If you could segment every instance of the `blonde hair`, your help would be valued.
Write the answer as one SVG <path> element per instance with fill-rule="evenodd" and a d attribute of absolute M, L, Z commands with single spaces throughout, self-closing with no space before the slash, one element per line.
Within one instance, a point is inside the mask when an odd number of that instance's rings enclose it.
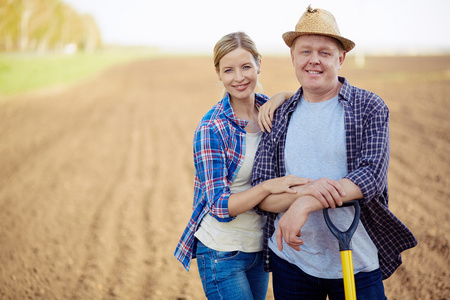
<path fill-rule="evenodd" d="M 250 52 L 254 58 L 257 65 L 259 66 L 259 62 L 261 58 L 261 56 L 257 49 L 255 44 L 251 38 L 247 34 L 243 32 L 235 32 L 226 35 L 219 40 L 216 44 L 214 48 L 214 66 L 217 72 L 219 69 L 219 64 L 221 59 L 227 54 L 235 49 L 242 48 Z"/>

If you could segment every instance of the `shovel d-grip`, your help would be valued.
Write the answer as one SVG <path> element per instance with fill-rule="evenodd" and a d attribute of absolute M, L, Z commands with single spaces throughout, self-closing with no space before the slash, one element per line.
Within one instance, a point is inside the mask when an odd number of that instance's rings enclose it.
<path fill-rule="evenodd" d="M 332 222 L 329 216 L 328 212 L 328 208 L 323 210 L 323 214 L 327 225 L 330 230 L 337 239 L 338 239 L 341 256 L 343 272 L 343 276 L 345 296 L 345 300 L 356 300 L 356 292 L 354 275 L 352 255 L 351 246 L 351 239 L 353 235 L 357 228 L 359 222 L 360 216 L 360 206 L 358 200 L 351 200 L 353 201 L 344 202 L 341 207 L 355 206 L 355 213 L 353 221 L 347 231 L 343 232 L 338 229 Z"/>

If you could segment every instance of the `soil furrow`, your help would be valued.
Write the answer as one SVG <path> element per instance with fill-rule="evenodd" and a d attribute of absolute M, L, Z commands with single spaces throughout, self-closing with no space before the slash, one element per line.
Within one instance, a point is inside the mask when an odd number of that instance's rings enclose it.
<path fill-rule="evenodd" d="M 167 57 L 131 63 L 113 68 L 90 80 L 62 89 L 1 99 L 0 113 L 0 299 L 186 299 L 205 299 L 195 260 L 188 273 L 172 255 L 192 212 L 193 182 L 192 137 L 199 120 L 221 97 L 222 91 L 210 57 Z M 420 245 L 403 253 L 403 265 L 385 283 L 387 297 L 391 300 L 416 299 L 450 299 L 449 269 L 450 209 L 447 204 L 450 194 L 447 188 L 450 184 L 449 131 L 450 56 L 405 58 L 367 57 L 365 69 L 355 67 L 353 58 L 349 55 L 341 72 L 352 84 L 374 92 L 385 100 L 391 110 L 391 161 L 389 173 L 390 208 L 416 235 Z M 265 91 L 269 95 L 282 90 L 296 90 L 298 86 L 290 58 L 286 57 L 263 57 L 261 81 Z M 274 299 L 270 289 L 267 299 Z"/>

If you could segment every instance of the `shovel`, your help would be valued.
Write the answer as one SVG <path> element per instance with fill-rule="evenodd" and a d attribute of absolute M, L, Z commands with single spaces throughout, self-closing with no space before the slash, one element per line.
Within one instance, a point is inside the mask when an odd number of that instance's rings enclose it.
<path fill-rule="evenodd" d="M 353 235 L 357 228 L 360 217 L 360 206 L 358 200 L 351 200 L 353 201 L 344 202 L 342 207 L 354 206 L 355 210 L 354 218 L 352 223 L 348 230 L 344 232 L 340 231 L 332 222 L 330 218 L 328 213 L 328 209 L 324 209 L 323 212 L 326 224 L 335 237 L 338 239 L 341 256 L 342 265 L 345 296 L 345 300 L 356 300 L 356 292 L 354 274 L 352 252 L 351 243 L 351 239 Z"/>

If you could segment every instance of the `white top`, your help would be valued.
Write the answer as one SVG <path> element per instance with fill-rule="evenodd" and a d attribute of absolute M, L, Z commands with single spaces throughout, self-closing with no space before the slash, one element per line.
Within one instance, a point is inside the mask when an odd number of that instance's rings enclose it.
<path fill-rule="evenodd" d="M 206 214 L 202 220 L 198 229 L 195 235 L 203 244 L 212 249 L 219 251 L 232 251 L 255 252 L 262 251 L 263 247 L 263 229 L 267 218 L 257 214 L 253 209 L 237 216 L 230 222 L 220 222 L 210 214 Z M 254 157 L 261 138 L 262 132 L 256 133 L 246 133 L 245 140 L 245 158 L 230 188 L 231 193 L 238 193 L 251 188 L 251 174 L 253 166 Z"/>

